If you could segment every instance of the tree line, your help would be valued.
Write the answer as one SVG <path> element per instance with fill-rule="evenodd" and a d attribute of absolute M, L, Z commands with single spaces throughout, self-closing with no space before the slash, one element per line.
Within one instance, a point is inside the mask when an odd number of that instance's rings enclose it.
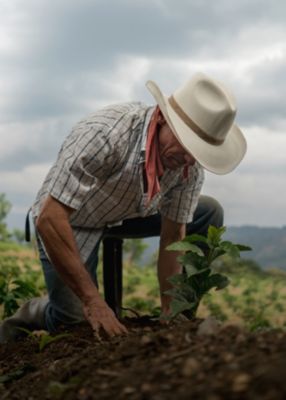
<path fill-rule="evenodd" d="M 12 207 L 11 203 L 7 198 L 5 193 L 0 193 L 0 241 L 2 242 L 6 242 L 13 241 L 19 243 L 24 243 L 25 239 L 25 234 L 23 230 L 16 228 L 12 229 L 14 230 L 9 230 L 6 221 L 7 216 L 9 213 Z"/>

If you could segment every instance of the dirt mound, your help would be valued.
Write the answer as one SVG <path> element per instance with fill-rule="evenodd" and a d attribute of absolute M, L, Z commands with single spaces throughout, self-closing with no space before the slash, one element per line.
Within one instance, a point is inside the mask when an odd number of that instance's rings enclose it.
<path fill-rule="evenodd" d="M 70 335 L 52 343 L 39 352 L 39 346 L 35 338 L 30 337 L 0 347 L 0 399 L 30 399 L 67 399 L 74 400 L 105 399 L 172 400 L 176 399 L 215 400 L 225 399 L 274 400 L 286 400 L 286 332 L 271 330 L 250 333 L 234 326 L 222 326 L 212 335 L 198 331 L 200 320 L 177 323 L 171 326 L 162 326 L 147 319 L 125 321 L 130 333 L 125 337 L 106 338 L 99 342 L 94 337 L 88 324 L 83 324 L 69 331 Z"/>

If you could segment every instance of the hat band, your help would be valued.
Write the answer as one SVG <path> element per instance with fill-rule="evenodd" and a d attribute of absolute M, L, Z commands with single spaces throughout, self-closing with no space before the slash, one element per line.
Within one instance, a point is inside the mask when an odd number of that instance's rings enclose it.
<path fill-rule="evenodd" d="M 199 137 L 210 144 L 215 145 L 221 145 L 224 141 L 224 139 L 218 139 L 211 136 L 202 130 L 184 111 L 176 101 L 173 95 L 169 97 L 169 103 L 173 109 L 177 114 L 192 131 L 196 133 Z"/>

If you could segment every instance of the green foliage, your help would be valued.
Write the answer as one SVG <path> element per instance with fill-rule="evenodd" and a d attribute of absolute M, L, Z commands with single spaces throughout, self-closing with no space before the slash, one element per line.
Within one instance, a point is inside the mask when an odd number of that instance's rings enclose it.
<path fill-rule="evenodd" d="M 145 250 L 148 246 L 141 238 L 136 238 L 138 239 L 125 239 L 123 243 L 123 252 L 125 260 L 130 264 L 139 264 L 141 258 Z"/>
<path fill-rule="evenodd" d="M 134 297 L 129 298 L 125 303 L 127 307 L 143 313 L 145 313 L 147 309 L 147 311 L 151 312 L 151 310 L 156 309 L 157 309 L 156 305 L 156 301 L 153 299 L 144 299 L 140 297 L 132 296 Z"/>
<path fill-rule="evenodd" d="M 0 254 L 0 304 L 3 307 L 2 318 L 5 318 L 13 314 L 24 300 L 40 295 L 42 290 L 42 278 L 39 271 L 32 268 L 31 262 L 23 258 L 19 264 L 19 259 L 16 255 Z"/>
<path fill-rule="evenodd" d="M 6 195 L 4 193 L 0 193 L 0 241 L 7 241 L 5 240 L 9 239 L 9 234 L 5 221 L 6 217 L 9 212 L 11 208 L 11 203 L 6 199 Z"/>
<path fill-rule="evenodd" d="M 21 244 L 25 244 L 25 232 L 23 230 L 16 228 L 14 229 L 13 229 L 10 235 L 11 240 L 16 242 L 17 243 Z"/>
<path fill-rule="evenodd" d="M 219 257 L 225 254 L 229 254 L 233 258 L 239 257 L 241 251 L 251 250 L 249 247 L 222 240 L 222 236 L 225 231 L 225 227 L 218 228 L 209 226 L 207 237 L 198 234 L 187 236 L 182 241 L 171 244 L 167 249 L 172 251 L 185 251 L 186 253 L 178 258 L 179 262 L 184 266 L 184 270 L 183 274 L 176 275 L 168 279 L 174 287 L 164 293 L 172 296 L 170 318 L 173 318 L 184 311 L 188 311 L 188 315 L 192 317 L 195 316 L 201 300 L 205 294 L 209 292 L 212 288 L 219 290 L 225 288 L 229 283 L 228 278 L 220 273 L 213 273 L 212 268 L 213 262 Z M 202 245 L 208 249 L 204 252 L 196 243 Z"/>
<path fill-rule="evenodd" d="M 52 336 L 47 333 L 42 333 L 39 335 L 34 334 L 33 332 L 28 329 L 22 327 L 17 329 L 24 332 L 35 341 L 38 343 L 38 348 L 39 352 L 42 352 L 48 345 L 52 343 L 60 340 L 67 337 L 71 336 L 71 334 L 65 333 Z"/>
<path fill-rule="evenodd" d="M 152 313 L 155 308 L 159 306 L 159 290 L 158 279 L 157 279 L 155 266 L 145 267 L 140 267 L 135 264 L 131 264 L 125 263 L 123 270 L 123 295 L 124 307 L 132 308 L 141 313 Z"/>

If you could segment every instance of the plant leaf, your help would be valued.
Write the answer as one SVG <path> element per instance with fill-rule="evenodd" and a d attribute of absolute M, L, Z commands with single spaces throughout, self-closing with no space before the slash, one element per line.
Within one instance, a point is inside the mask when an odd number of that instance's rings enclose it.
<path fill-rule="evenodd" d="M 204 282 L 204 283 L 201 288 L 204 292 L 205 293 L 209 291 L 210 289 L 215 288 L 217 289 L 215 290 L 220 290 L 226 287 L 230 283 L 229 279 L 225 276 L 218 273 L 217 273 L 210 275 Z"/>
<path fill-rule="evenodd" d="M 217 228 L 214 226 L 210 225 L 208 229 L 207 240 L 207 242 L 210 248 L 213 248 L 218 246 L 221 240 L 221 236 L 222 236 L 226 229 L 225 227 L 221 227 Z"/>
<path fill-rule="evenodd" d="M 206 257 L 205 256 L 201 256 L 197 254 L 190 252 L 189 252 L 180 257 L 178 257 L 178 261 L 183 265 L 186 267 L 188 266 L 186 265 L 192 265 L 195 269 L 200 270 L 208 267 L 208 261 Z"/>
<path fill-rule="evenodd" d="M 189 243 L 193 243 L 197 242 L 206 243 L 207 245 L 207 238 L 205 236 L 197 234 L 193 234 L 186 236 L 184 239 L 184 241 L 188 241 Z"/>
<path fill-rule="evenodd" d="M 40 352 L 49 344 L 56 341 L 60 340 L 65 337 L 72 336 L 69 334 L 60 334 L 55 336 L 51 336 L 47 334 L 43 334 L 40 339 L 39 344 L 39 350 Z"/>
<path fill-rule="evenodd" d="M 186 278 L 184 274 L 176 274 L 166 279 L 175 286 L 179 286 L 183 284 L 186 280 Z"/>
<path fill-rule="evenodd" d="M 166 249 L 172 251 L 190 251 L 199 255 L 203 255 L 203 253 L 201 249 L 197 246 L 184 240 L 182 241 L 175 242 L 168 246 L 167 247 Z"/>
<path fill-rule="evenodd" d="M 221 241 L 220 248 L 222 249 L 228 254 L 232 257 L 234 258 L 238 258 L 240 257 L 240 253 L 238 247 L 232 243 L 228 241 L 223 241 L 222 243 Z"/>
<path fill-rule="evenodd" d="M 239 244 L 235 244 L 235 245 L 239 250 L 240 251 L 250 251 L 253 249 L 249 246 Z"/>
<path fill-rule="evenodd" d="M 196 303 L 192 303 L 184 301 L 173 299 L 171 302 L 170 306 L 171 310 L 171 318 L 175 317 L 176 316 L 182 312 L 186 310 L 188 310 L 194 307 Z"/>

